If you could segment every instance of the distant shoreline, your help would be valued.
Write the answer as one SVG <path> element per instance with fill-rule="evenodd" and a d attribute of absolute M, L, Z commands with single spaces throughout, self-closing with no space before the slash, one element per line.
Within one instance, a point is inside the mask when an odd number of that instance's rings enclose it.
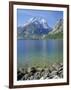
<path fill-rule="evenodd" d="M 17 40 L 64 40 L 62 38 L 56 39 L 21 39 L 23 38 L 19 39 L 17 37 Z"/>

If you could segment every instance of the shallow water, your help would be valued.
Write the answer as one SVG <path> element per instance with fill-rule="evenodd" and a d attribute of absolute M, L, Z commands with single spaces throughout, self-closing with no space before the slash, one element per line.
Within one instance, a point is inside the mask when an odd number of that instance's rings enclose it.
<path fill-rule="evenodd" d="M 50 40 L 17 40 L 17 61 L 18 67 L 22 66 L 21 67 L 25 65 L 26 66 L 27 65 L 28 66 L 41 65 L 49 63 L 53 63 L 58 62 L 63 60 L 63 40 L 52 40 L 48 39 Z"/>

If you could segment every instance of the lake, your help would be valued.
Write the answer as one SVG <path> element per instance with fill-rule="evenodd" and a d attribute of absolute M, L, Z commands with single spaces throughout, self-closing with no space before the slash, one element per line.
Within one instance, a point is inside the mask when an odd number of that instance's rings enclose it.
<path fill-rule="evenodd" d="M 43 67 L 43 66 L 57 62 L 62 62 L 63 60 L 63 40 L 59 39 L 61 40 L 56 39 L 54 40 L 48 39 L 50 40 L 22 40 L 18 39 L 17 42 L 17 63 L 18 67 L 22 67 L 26 66 L 24 67 L 31 66 L 39 66 Z"/>

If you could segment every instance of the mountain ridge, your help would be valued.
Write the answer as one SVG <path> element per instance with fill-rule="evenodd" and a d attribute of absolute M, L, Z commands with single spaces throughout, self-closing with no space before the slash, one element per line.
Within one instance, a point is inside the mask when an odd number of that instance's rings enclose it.
<path fill-rule="evenodd" d="M 47 38 L 53 39 L 51 37 L 54 35 L 59 33 L 61 34 L 61 37 L 64 35 L 60 33 L 62 33 L 63 33 L 63 19 L 59 19 L 56 23 L 54 27 L 52 28 L 48 25 L 47 21 L 43 18 L 38 17 L 34 17 L 32 18 L 26 22 L 23 26 L 24 27 L 17 27 L 17 33 L 18 39 L 49 39 Z M 54 40 L 54 37 L 53 38 Z M 56 38 L 57 38 L 57 37 L 56 36 Z"/>

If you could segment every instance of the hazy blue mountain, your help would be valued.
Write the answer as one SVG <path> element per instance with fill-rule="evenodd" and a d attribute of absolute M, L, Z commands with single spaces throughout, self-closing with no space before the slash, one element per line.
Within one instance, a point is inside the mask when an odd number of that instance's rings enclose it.
<path fill-rule="evenodd" d="M 22 36 L 23 39 L 28 39 L 29 38 L 29 39 L 40 39 L 40 38 L 43 38 L 44 36 L 50 32 L 50 31 L 52 31 L 52 28 L 51 27 L 49 27 L 49 25 L 47 24 L 47 21 L 44 18 L 36 17 L 30 19 L 30 20 L 29 20 L 23 25 L 23 27 L 18 27 L 18 37 L 21 37 Z M 20 35 L 22 35 L 20 36 Z"/>

